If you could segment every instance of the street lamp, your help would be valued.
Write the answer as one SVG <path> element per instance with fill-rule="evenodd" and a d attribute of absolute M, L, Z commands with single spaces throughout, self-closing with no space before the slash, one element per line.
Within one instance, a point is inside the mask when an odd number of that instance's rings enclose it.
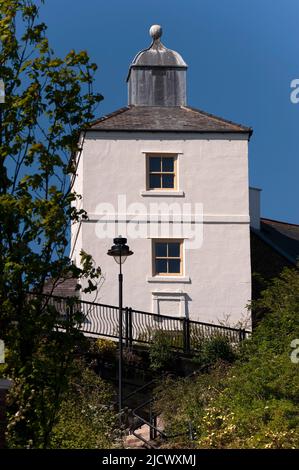
<path fill-rule="evenodd" d="M 108 251 L 107 254 L 114 257 L 115 261 L 119 264 L 119 277 L 118 275 L 119 283 L 119 365 L 118 374 L 119 384 L 118 382 L 119 390 L 119 413 L 120 425 L 122 422 L 121 414 L 122 410 L 122 370 L 123 348 L 123 286 L 123 282 L 122 265 L 125 261 L 127 257 L 134 253 L 130 250 L 127 244 L 127 239 L 120 236 L 113 240 L 114 244 Z"/>

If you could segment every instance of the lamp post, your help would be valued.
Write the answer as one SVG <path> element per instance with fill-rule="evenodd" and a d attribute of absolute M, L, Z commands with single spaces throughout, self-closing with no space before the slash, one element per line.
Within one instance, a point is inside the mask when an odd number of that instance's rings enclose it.
<path fill-rule="evenodd" d="M 119 398 L 118 396 L 119 410 L 119 416 L 120 424 L 122 424 L 121 411 L 122 413 L 122 372 L 123 350 L 123 282 L 122 265 L 125 261 L 127 257 L 134 253 L 130 250 L 127 244 L 127 239 L 120 236 L 113 240 L 114 244 L 108 251 L 107 254 L 114 257 L 115 261 L 119 264 L 119 273 L 118 277 L 119 281 L 119 359 L 118 378 Z"/>

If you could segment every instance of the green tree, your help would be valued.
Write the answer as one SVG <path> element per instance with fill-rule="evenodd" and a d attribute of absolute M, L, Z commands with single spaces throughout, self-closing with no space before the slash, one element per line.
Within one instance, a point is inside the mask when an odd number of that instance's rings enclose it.
<path fill-rule="evenodd" d="M 87 291 L 94 290 L 100 273 L 99 268 L 94 267 L 91 257 L 83 252 L 81 267 L 72 266 L 67 255 L 69 227 L 71 223 L 78 223 L 86 216 L 76 203 L 79 197 L 73 189 L 76 172 L 76 162 L 79 158 L 84 135 L 82 131 L 93 117 L 94 106 L 103 98 L 92 91 L 93 77 L 96 68 L 85 51 L 77 53 L 73 50 L 62 59 L 55 56 L 46 37 L 46 25 L 38 20 L 41 2 L 29 0 L 0 0 L 0 78 L 4 80 L 6 95 L 5 103 L 1 104 L 0 141 L 0 335 L 9 351 L 5 374 L 13 379 L 14 386 L 11 395 L 9 431 L 10 441 L 15 446 L 47 447 L 62 399 L 67 387 L 78 342 L 82 339 L 76 328 L 81 319 L 80 312 L 75 311 L 73 316 L 68 318 L 67 331 L 63 334 L 57 327 L 61 318 L 59 310 L 37 295 L 42 294 L 46 281 L 51 278 L 53 290 L 56 284 L 69 275 L 78 279 L 78 289 L 82 279 L 86 278 Z M 36 299 L 27 295 L 29 291 L 36 293 Z"/>

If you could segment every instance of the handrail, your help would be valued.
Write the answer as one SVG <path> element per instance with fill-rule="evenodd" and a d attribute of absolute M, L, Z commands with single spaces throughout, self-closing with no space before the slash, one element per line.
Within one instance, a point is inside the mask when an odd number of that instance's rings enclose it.
<path fill-rule="evenodd" d="M 132 409 L 133 416 L 137 417 L 140 420 L 145 424 L 149 426 L 152 429 L 156 430 L 160 435 L 166 439 L 169 437 L 163 432 L 149 422 L 136 413 L 136 410 L 140 410 L 139 409 L 144 407 L 149 404 L 152 403 L 153 399 L 154 398 L 151 398 L 137 407 L 133 410 Z M 174 437 L 173 435 L 172 437 Z"/>
<path fill-rule="evenodd" d="M 191 320 L 188 317 L 188 321 L 191 323 L 197 324 L 205 326 L 218 328 L 233 331 L 238 332 L 242 329 L 246 334 L 250 334 L 252 332 L 246 329 L 231 327 L 217 324 L 204 322 L 201 321 Z M 159 318 L 160 319 L 166 318 L 172 320 L 181 321 L 187 318 L 181 317 L 168 315 L 164 315 L 150 312 L 148 312 L 137 310 L 132 309 L 132 312 L 137 313 L 143 314 L 144 315 L 148 315 Z"/>
<path fill-rule="evenodd" d="M 141 404 L 132 411 L 133 416 L 135 416 L 140 421 L 147 425 L 151 429 L 158 433 L 162 438 L 166 439 L 173 438 L 190 434 L 190 430 L 181 433 L 173 434 L 167 434 L 159 429 L 159 428 L 143 418 L 136 412 L 139 410 L 150 404 L 150 405 L 154 402 L 154 398 L 153 397 Z M 199 373 L 207 370 L 210 366 L 210 364 L 204 364 L 198 369 L 188 374 L 185 378 L 193 377 Z M 155 379 L 141 387 L 130 395 L 133 395 L 149 385 L 154 382 L 158 382 L 158 379 Z M 150 446 L 152 445 L 141 436 L 135 433 L 135 429 L 132 434 Z"/>
<path fill-rule="evenodd" d="M 114 306 L 107 304 L 98 303 L 84 300 L 81 299 L 75 295 L 66 297 L 54 295 L 50 294 L 42 293 L 29 292 L 28 294 L 34 297 L 42 297 L 51 298 L 59 300 L 68 300 L 73 301 L 76 303 L 88 304 L 88 305 L 105 307 L 119 309 L 119 307 L 118 306 Z M 125 308 L 122 309 L 125 310 Z"/>
<path fill-rule="evenodd" d="M 133 392 L 132 392 L 128 395 L 123 398 L 123 400 L 124 402 L 130 398 L 138 393 L 139 393 L 145 389 L 150 385 L 158 381 L 156 380 L 158 379 L 154 379 L 144 385 L 140 387 Z"/>
<path fill-rule="evenodd" d="M 48 294 L 42 293 L 38 293 L 30 292 L 29 295 L 39 297 L 43 297 L 56 299 L 61 301 L 62 300 L 66 301 L 67 300 L 74 301 L 74 303 L 90 305 L 94 307 L 101 307 L 119 310 L 118 306 L 93 302 L 80 299 L 80 298 L 75 296 L 71 297 L 65 297 Z M 251 333 L 251 331 L 244 329 L 227 326 L 211 323 L 187 319 L 192 324 L 199 325 L 221 329 L 228 331 L 240 332 L 241 330 L 246 335 Z M 181 321 L 187 318 L 158 314 L 151 312 L 147 312 L 139 310 L 129 309 L 132 313 L 136 313 L 153 317 L 155 317 L 161 320 L 165 319 L 172 320 Z M 123 307 L 124 312 L 128 308 Z"/>
<path fill-rule="evenodd" d="M 139 393 L 145 389 L 149 386 L 158 381 L 156 380 L 158 379 L 153 379 L 149 382 L 148 382 L 142 386 L 134 390 L 134 391 L 127 395 L 123 397 L 123 403 L 124 403 L 129 399 L 133 397 L 135 395 Z M 114 407 L 115 406 L 118 404 L 118 400 L 115 400 L 113 403 Z"/>
<path fill-rule="evenodd" d="M 184 318 L 145 312 L 126 307 L 122 309 L 126 313 L 124 316 L 125 325 L 123 339 L 126 343 L 131 345 L 135 342 L 151 343 L 152 339 L 151 334 L 142 339 L 137 336 L 138 329 L 146 328 L 146 332 L 155 330 L 152 324 L 145 319 L 150 318 L 157 318 L 160 322 L 164 320 L 168 328 L 162 330 L 174 334 L 178 333 L 182 334 L 182 345 L 175 344 L 173 346 L 184 351 L 184 352 L 189 353 L 197 347 L 191 344 L 194 333 L 190 327 L 194 325 L 198 326 L 199 335 L 212 335 L 214 329 L 236 334 L 238 335 L 227 335 L 230 341 L 236 341 L 240 342 L 246 338 L 251 332 L 241 328 L 228 327 L 211 323 L 197 321 Z M 30 291 L 27 297 L 39 297 L 66 303 L 59 308 L 66 306 L 73 310 L 74 305 L 82 305 L 82 317 L 84 321 L 78 323 L 80 329 L 83 333 L 114 338 L 118 338 L 118 317 L 117 313 L 119 309 L 117 306 L 92 302 L 83 300 L 76 296 L 70 297 L 64 297 L 48 294 L 38 294 Z M 137 412 L 142 408 L 153 403 L 154 400 L 152 396 L 150 399 L 131 410 L 133 416 L 146 425 L 157 434 L 166 439 L 184 435 L 188 435 L 188 431 L 181 433 L 172 435 L 168 435 L 142 417 Z M 154 379 L 125 397 L 124 402 L 158 380 Z M 138 427 L 133 430 L 133 435 L 141 440 L 152 449 L 156 447 L 134 432 Z M 92 307 L 87 313 L 84 304 Z M 140 314 L 143 317 L 142 322 L 138 323 Z M 197 373 L 207 367 L 207 364 L 199 369 Z M 90 328 L 84 325 L 86 319 Z M 195 375 L 197 372 L 193 372 L 187 376 Z M 152 412 L 150 408 L 150 421 L 152 418 Z"/>
<path fill-rule="evenodd" d="M 153 402 L 154 400 L 155 399 L 151 398 L 137 407 L 133 410 L 132 411 L 133 415 L 143 422 L 143 423 L 148 425 L 149 427 L 157 432 L 163 437 L 166 439 L 170 438 L 177 437 L 188 434 L 188 432 L 184 432 L 175 434 L 170 434 L 170 435 L 165 433 L 158 428 L 136 413 L 136 410 L 138 410 Z"/>

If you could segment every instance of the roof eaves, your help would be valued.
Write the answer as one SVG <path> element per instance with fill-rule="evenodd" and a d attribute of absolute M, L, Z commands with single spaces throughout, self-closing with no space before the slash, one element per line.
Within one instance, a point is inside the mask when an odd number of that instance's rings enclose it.
<path fill-rule="evenodd" d="M 102 122 L 114 117 L 123 113 L 129 110 L 130 108 L 130 106 L 124 106 L 126 107 L 119 108 L 119 109 L 104 116 L 94 121 L 92 121 L 86 129 L 86 130 L 90 130 L 92 126 L 94 126 Z"/>
<path fill-rule="evenodd" d="M 137 129 L 115 128 L 87 128 L 86 131 L 109 132 L 151 132 L 155 133 L 159 132 L 170 133 L 181 133 L 214 134 L 247 134 L 250 133 L 246 130 L 229 129 L 215 130 L 208 129 L 208 130 L 184 129 Z"/>
<path fill-rule="evenodd" d="M 253 131 L 252 127 L 248 127 L 238 123 L 232 122 L 234 121 L 228 120 L 223 118 L 207 112 L 200 109 L 189 106 L 182 106 L 184 109 L 193 111 L 194 112 L 198 112 L 205 115 L 206 116 L 221 122 L 232 125 L 241 129 L 245 132 L 249 133 L 250 137 L 252 135 Z"/>
<path fill-rule="evenodd" d="M 294 226 L 299 228 L 299 224 L 297 224 L 281 221 L 273 219 L 265 218 L 261 218 L 261 221 L 266 223 L 271 222 L 277 223 L 280 224 Z"/>

